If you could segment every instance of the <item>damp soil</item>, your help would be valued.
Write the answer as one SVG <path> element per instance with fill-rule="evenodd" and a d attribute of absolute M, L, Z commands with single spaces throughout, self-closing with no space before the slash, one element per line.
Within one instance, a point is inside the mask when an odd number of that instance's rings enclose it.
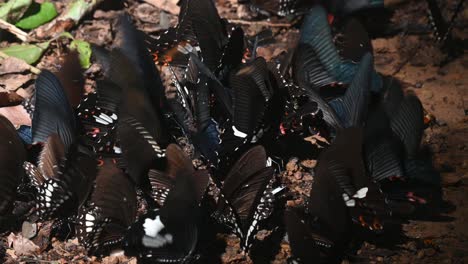
<path fill-rule="evenodd" d="M 421 25 L 421 31 L 401 30 L 397 33 L 381 36 L 372 40 L 376 70 L 385 75 L 394 77 L 402 83 L 406 92 L 417 94 L 432 121 L 424 136 L 423 144 L 433 152 L 434 165 L 441 173 L 444 197 L 447 202 L 445 217 L 437 221 L 411 221 L 403 225 L 404 237 L 381 236 L 378 243 L 358 243 L 347 253 L 342 263 L 468 263 L 468 83 L 468 56 L 463 53 L 455 58 L 449 58 L 440 50 L 427 28 L 425 1 L 400 1 L 390 21 L 396 28 L 411 25 Z M 71 33 L 75 36 L 100 45 L 109 46 L 113 40 L 112 22 L 117 13 L 125 10 L 132 16 L 140 29 L 155 36 L 168 25 L 175 25 L 178 16 L 168 13 L 161 13 L 160 9 L 144 1 L 128 0 L 125 4 L 115 3 L 121 1 L 106 1 L 92 14 L 87 16 Z M 8 247 L 8 234 L 1 239 L 5 249 L 5 263 L 136 263 L 136 259 L 129 259 L 123 256 L 99 258 L 87 256 L 84 250 L 73 237 L 62 241 L 48 237 L 51 223 L 44 223 L 39 226 L 36 236 L 30 240 L 38 246 L 37 254 L 23 256 L 18 251 L 22 247 Z M 271 228 L 258 233 L 259 243 L 252 249 L 251 258 L 240 252 L 238 239 L 231 235 L 218 234 L 212 250 L 208 251 L 207 263 L 285 263 L 290 254 L 290 248 L 284 238 L 284 230 Z M 259 18 L 232 0 L 218 0 L 217 5 L 221 16 L 239 22 L 248 34 L 252 35 L 266 28 L 272 29 L 276 41 L 258 49 L 258 54 L 268 59 L 289 48 L 298 34 L 297 21 L 277 18 Z M 286 206 L 301 206 L 312 187 L 314 160 L 302 161 L 292 158 L 286 167 L 286 171 L 278 178 L 289 187 L 291 194 Z M 61 62 L 61 55 L 67 52 L 65 43 L 55 41 L 36 67 L 55 71 Z M 454 35 L 458 38 L 467 40 L 468 8 L 457 19 Z M 23 97 L 29 97 L 33 91 L 31 79 L 35 75 L 27 75 L 29 79 L 15 91 Z M 100 70 L 93 65 L 87 72 L 87 90 L 91 90 Z M 455 1 L 444 2 L 444 12 L 448 15 Z M 62 8 L 69 1 L 59 1 Z M 272 220 L 280 222 L 281 216 Z M 165 1 L 146 1 L 156 3 Z M 10 234 L 10 241 L 15 239 Z M 7 45 L 3 41 L 0 46 Z"/>

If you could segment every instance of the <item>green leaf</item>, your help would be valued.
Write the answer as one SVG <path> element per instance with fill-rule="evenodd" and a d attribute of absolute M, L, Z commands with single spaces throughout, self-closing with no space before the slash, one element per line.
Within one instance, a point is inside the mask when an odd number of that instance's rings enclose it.
<path fill-rule="evenodd" d="M 50 42 L 46 42 L 34 44 L 27 44 L 19 45 L 21 44 L 16 44 L 3 48 L 0 49 L 0 53 L 1 51 L 9 56 L 24 60 L 25 62 L 29 64 L 33 64 L 39 60 L 48 47 Z"/>
<path fill-rule="evenodd" d="M 76 50 L 78 53 L 81 66 L 86 69 L 90 67 L 91 65 L 91 53 L 92 55 L 91 45 L 87 42 L 82 40 L 78 40 L 76 39 L 71 42 L 70 47 L 72 50 Z"/>
<path fill-rule="evenodd" d="M 57 16 L 57 11 L 53 3 L 49 2 L 45 2 L 41 4 L 35 3 L 31 5 L 24 15 L 22 19 L 16 23 L 16 26 L 23 29 L 33 29 L 38 27 L 50 21 Z"/>
<path fill-rule="evenodd" d="M 69 39 L 74 40 L 74 38 L 72 34 L 68 32 L 62 32 L 60 35 L 60 37 L 64 37 Z"/>
<path fill-rule="evenodd" d="M 8 22 L 13 23 L 17 21 L 17 20 L 21 18 L 31 4 L 33 0 L 9 0 L 8 2 L 3 5 L 0 6 L 0 19 L 4 20 Z"/>
<path fill-rule="evenodd" d="M 78 0 L 74 0 L 70 5 L 67 11 L 64 15 L 68 18 L 74 20 L 72 21 L 78 22 L 89 7 L 95 1 Z"/>

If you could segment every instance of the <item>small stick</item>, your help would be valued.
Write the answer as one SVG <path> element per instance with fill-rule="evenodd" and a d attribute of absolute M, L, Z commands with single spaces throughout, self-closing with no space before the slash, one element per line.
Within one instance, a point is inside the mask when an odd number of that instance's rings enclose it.
<path fill-rule="evenodd" d="M 41 73 L 41 70 L 33 66 L 28 64 L 29 67 L 28 67 L 31 72 L 37 75 Z M 10 56 L 0 51 L 0 57 L 4 59 L 9 58 Z"/>
<path fill-rule="evenodd" d="M 293 25 L 289 23 L 274 23 L 266 21 L 249 21 L 237 19 L 229 19 L 228 22 L 230 23 L 244 25 L 250 25 L 248 26 L 257 25 L 261 26 L 278 27 L 290 27 Z"/>
<path fill-rule="evenodd" d="M 13 34 L 19 39 L 23 42 L 28 42 L 30 39 L 28 35 L 29 34 L 25 32 L 14 25 L 9 23 L 4 20 L 0 19 L 0 28 L 1 28 Z"/>

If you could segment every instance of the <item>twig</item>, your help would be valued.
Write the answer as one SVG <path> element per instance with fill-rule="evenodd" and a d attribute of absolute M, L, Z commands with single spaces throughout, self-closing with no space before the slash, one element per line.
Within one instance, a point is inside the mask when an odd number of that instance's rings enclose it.
<path fill-rule="evenodd" d="M 28 69 L 33 73 L 37 75 L 41 73 L 41 70 L 33 66 L 28 64 Z M 0 57 L 4 59 L 9 58 L 10 56 L 0 51 Z"/>
<path fill-rule="evenodd" d="M 28 42 L 30 39 L 28 34 L 14 25 L 9 23 L 2 19 L 0 19 L 0 28 L 1 28 L 13 34 L 19 39 L 24 42 Z"/>
<path fill-rule="evenodd" d="M 256 25 L 260 26 L 279 27 L 290 27 L 293 25 L 289 23 L 274 23 L 266 21 L 249 21 L 237 19 L 229 19 L 228 22 L 231 23 L 236 24 L 253 26 Z"/>

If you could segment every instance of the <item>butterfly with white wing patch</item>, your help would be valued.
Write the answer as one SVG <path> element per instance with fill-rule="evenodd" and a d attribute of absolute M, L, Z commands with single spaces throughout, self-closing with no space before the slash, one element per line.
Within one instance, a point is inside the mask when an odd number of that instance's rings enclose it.
<path fill-rule="evenodd" d="M 172 143 L 167 149 L 167 167 L 165 172 L 150 171 L 149 177 L 152 184 L 154 197 L 160 204 L 162 208 L 152 210 L 140 217 L 138 221 L 129 228 L 125 240 L 125 255 L 137 256 L 140 261 L 154 263 L 184 263 L 193 258 L 198 238 L 199 204 L 208 183 L 208 172 L 203 170 L 195 171 L 190 159 L 186 156 L 182 149 Z M 161 195 L 160 192 L 168 191 L 167 195 Z"/>
<path fill-rule="evenodd" d="M 267 219 L 271 215 L 273 203 L 272 184 L 274 169 L 267 166 L 267 159 L 265 149 L 261 146 L 254 146 L 241 156 L 241 157 L 232 167 L 226 177 L 222 187 L 216 210 L 212 216 L 219 222 L 228 226 L 241 240 L 241 247 L 244 251 L 248 251 L 250 247 L 262 221 Z"/>

